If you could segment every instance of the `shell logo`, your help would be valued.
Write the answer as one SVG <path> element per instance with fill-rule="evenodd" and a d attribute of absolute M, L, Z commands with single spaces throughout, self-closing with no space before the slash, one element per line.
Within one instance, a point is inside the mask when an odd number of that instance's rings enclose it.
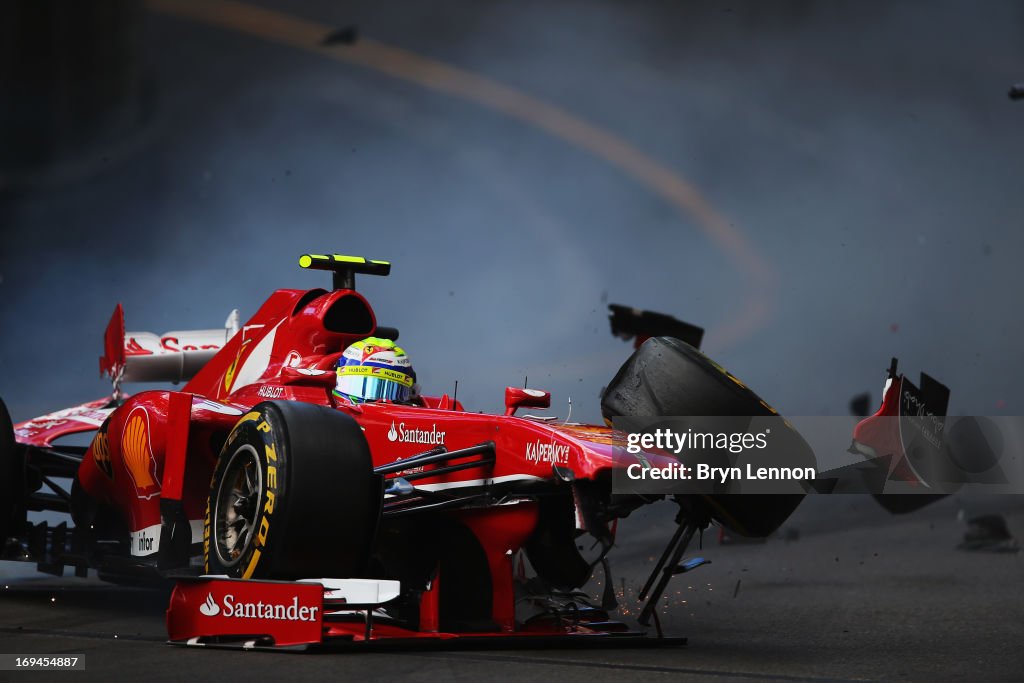
<path fill-rule="evenodd" d="M 140 406 L 131 412 L 122 433 L 121 454 L 124 465 L 133 481 L 137 496 L 142 499 L 149 499 L 160 492 L 160 486 L 156 479 L 156 462 L 150 445 L 149 422 L 148 412 Z"/>

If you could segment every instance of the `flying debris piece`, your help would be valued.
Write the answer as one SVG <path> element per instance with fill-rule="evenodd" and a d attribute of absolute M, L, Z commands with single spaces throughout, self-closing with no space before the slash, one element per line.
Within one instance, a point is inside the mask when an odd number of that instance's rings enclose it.
<path fill-rule="evenodd" d="M 628 340 L 633 338 L 636 349 L 651 337 L 673 337 L 699 349 L 705 329 L 666 314 L 615 304 L 608 304 L 612 335 Z"/>
<path fill-rule="evenodd" d="M 1002 553 L 1006 552 L 1015 553 L 1020 551 L 1019 545 L 1010 533 L 1005 520 L 1001 515 L 994 514 L 980 516 L 967 520 L 968 529 L 965 533 L 963 542 L 957 546 L 960 550 Z"/>
<path fill-rule="evenodd" d="M 701 557 L 696 557 L 687 560 L 676 566 L 673 570 L 672 574 L 679 574 L 689 572 L 701 566 L 712 563 L 711 561 Z"/>
<path fill-rule="evenodd" d="M 340 44 L 347 45 L 351 45 L 356 43 L 358 39 L 358 28 L 354 25 L 348 25 L 330 32 L 324 38 L 321 45 L 335 45 Z"/>
<path fill-rule="evenodd" d="M 1024 99 L 1024 83 L 1018 83 L 1011 86 L 1008 92 L 1008 96 L 1011 100 L 1015 100 Z"/>
<path fill-rule="evenodd" d="M 849 407 L 851 414 L 857 417 L 866 417 L 870 414 L 871 400 L 871 394 L 867 392 L 864 392 L 853 397 L 850 401 Z"/>

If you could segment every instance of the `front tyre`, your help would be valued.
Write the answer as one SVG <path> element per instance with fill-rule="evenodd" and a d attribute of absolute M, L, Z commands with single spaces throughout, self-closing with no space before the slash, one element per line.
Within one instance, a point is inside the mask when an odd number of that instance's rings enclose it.
<path fill-rule="evenodd" d="M 373 473 L 369 448 L 358 424 L 351 417 L 330 408 L 298 402 L 263 402 L 239 420 L 227 439 L 214 470 L 204 526 L 204 556 L 206 572 L 237 578 L 287 579 L 327 577 L 349 578 L 364 575 L 379 520 L 382 500 L 382 477 Z"/>

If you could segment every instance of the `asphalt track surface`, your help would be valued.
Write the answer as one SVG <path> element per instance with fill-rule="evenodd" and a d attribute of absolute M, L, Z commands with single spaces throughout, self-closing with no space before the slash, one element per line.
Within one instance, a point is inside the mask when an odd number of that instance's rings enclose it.
<path fill-rule="evenodd" d="M 86 655 L 86 673 L 0 674 L 0 680 L 60 679 L 121 680 L 127 675 L 153 681 L 246 679 L 438 681 L 519 680 L 604 681 L 666 679 L 815 681 L 830 680 L 932 681 L 937 680 L 1019 680 L 1024 661 L 1019 644 L 1024 636 L 1021 554 L 957 551 L 965 526 L 955 518 L 964 501 L 949 499 L 908 517 L 892 518 L 864 498 L 840 496 L 806 501 L 787 525 L 789 541 L 778 535 L 761 544 L 720 546 L 710 533 L 701 554 L 713 563 L 673 580 L 661 615 L 668 636 L 688 637 L 688 645 L 678 647 L 459 649 L 311 654 L 260 653 L 178 648 L 165 644 L 164 618 L 168 590 L 113 587 L 93 579 L 53 578 L 11 579 L 0 592 L 0 651 L 7 653 L 78 653 Z M 625 609 L 636 608 L 631 599 L 669 530 L 670 509 L 659 505 L 620 526 L 621 545 L 612 556 L 617 586 L 626 587 Z M 968 507 L 1003 510 L 1015 535 L 1024 535 L 1024 505 L 1007 500 L 967 502 Z"/>

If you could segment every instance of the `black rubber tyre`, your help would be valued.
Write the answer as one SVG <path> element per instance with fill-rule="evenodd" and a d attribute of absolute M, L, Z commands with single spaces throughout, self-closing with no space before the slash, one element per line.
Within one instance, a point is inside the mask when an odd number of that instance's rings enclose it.
<path fill-rule="evenodd" d="M 776 411 L 734 376 L 695 348 L 675 338 L 669 337 L 657 337 L 648 340 L 624 363 L 607 388 L 601 402 L 602 414 L 607 419 L 616 416 L 736 416 L 740 415 L 763 416 L 777 415 Z"/>
<path fill-rule="evenodd" d="M 4 403 L 0 399 L 0 550 L 8 537 L 20 533 L 26 519 L 26 512 L 23 504 L 24 494 L 23 456 L 22 449 L 15 440 L 11 418 Z"/>
<path fill-rule="evenodd" d="M 369 448 L 358 424 L 351 417 L 329 408 L 299 402 L 281 401 L 260 403 L 237 423 L 224 445 L 213 474 L 204 527 L 204 555 L 206 572 L 240 578 L 288 579 L 330 577 L 347 578 L 364 576 L 379 522 L 383 495 L 383 478 L 373 473 Z"/>
<path fill-rule="evenodd" d="M 606 421 L 619 416 L 653 417 L 658 416 L 743 416 L 762 417 L 779 415 L 774 409 L 730 373 L 692 346 L 672 337 L 656 337 L 648 340 L 624 363 L 607 388 L 601 402 L 602 414 Z M 760 537 L 770 535 L 787 519 L 803 499 L 803 494 L 746 494 L 742 495 L 714 495 L 695 497 L 694 505 L 727 528 L 742 535 Z M 809 445 L 791 428 L 789 437 L 795 446 L 794 459 L 806 465 L 815 463 Z"/>

